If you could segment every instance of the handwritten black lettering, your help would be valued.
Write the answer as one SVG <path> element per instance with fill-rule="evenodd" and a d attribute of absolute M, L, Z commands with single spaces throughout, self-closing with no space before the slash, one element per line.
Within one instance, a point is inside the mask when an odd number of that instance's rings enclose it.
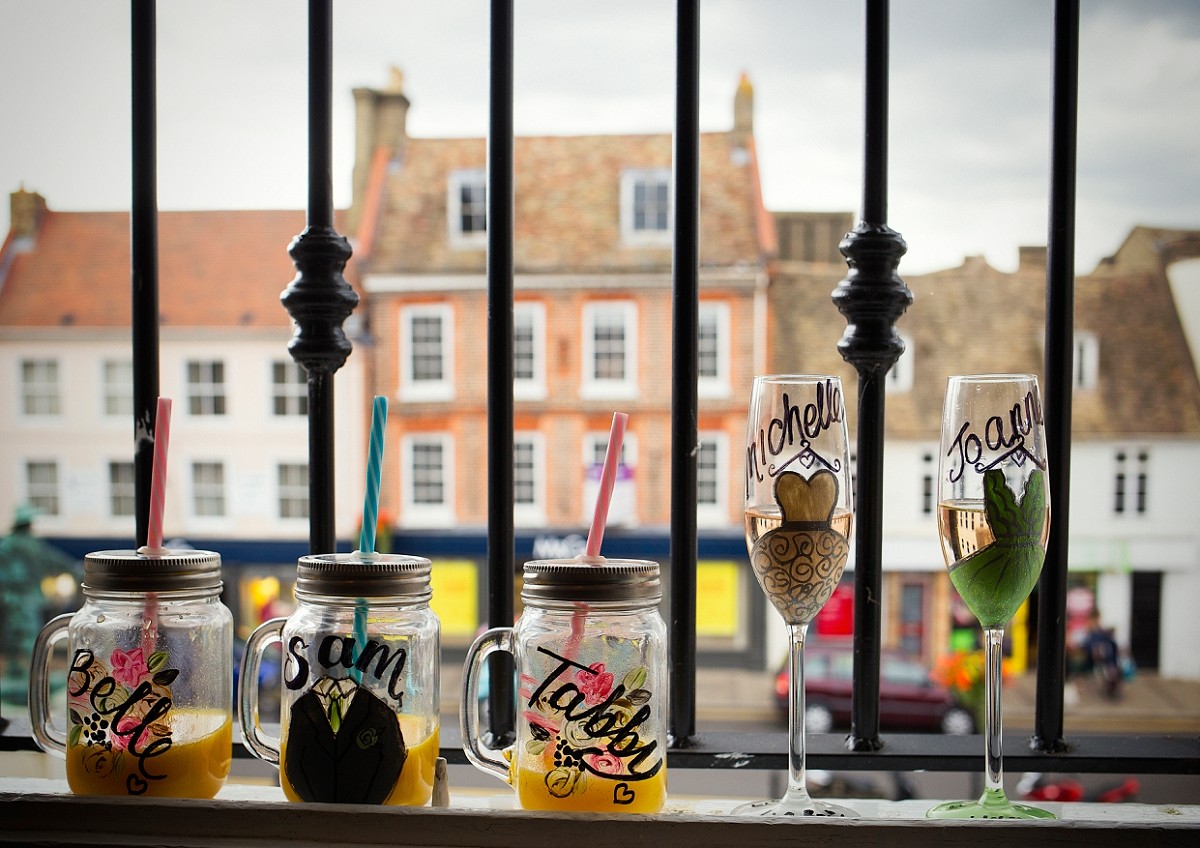
<path fill-rule="evenodd" d="M 755 434 L 747 448 L 747 493 L 755 482 L 762 482 L 768 476 L 775 476 L 794 460 L 808 455 L 828 465 L 823 459 L 813 451 L 812 444 L 819 436 L 844 420 L 845 412 L 840 389 L 828 380 L 817 386 L 814 399 L 802 405 L 794 405 L 789 394 L 785 392 L 782 397 L 783 409 L 780 417 L 773 417 Z M 793 451 L 797 452 L 780 462 L 774 461 Z"/>
<path fill-rule="evenodd" d="M 402 701 L 404 690 L 404 672 L 407 660 L 407 650 L 402 647 L 391 649 L 384 643 L 373 639 L 367 641 L 360 653 L 355 655 L 356 639 L 350 636 L 328 635 L 322 639 L 317 648 L 315 662 L 320 668 L 317 676 L 323 676 L 328 669 L 338 667 L 348 670 L 353 668 L 380 682 L 388 675 L 387 690 L 393 700 Z M 293 636 L 288 643 L 284 677 L 284 685 L 291 690 L 299 690 L 308 686 L 313 675 L 313 670 L 307 653 L 310 646 L 301 636 Z"/>
<path fill-rule="evenodd" d="M 615 705 L 626 696 L 624 684 L 616 685 L 600 703 L 588 707 L 586 695 L 573 681 L 567 680 L 554 687 L 568 670 L 573 669 L 590 674 L 596 673 L 593 669 L 539 646 L 536 650 L 559 661 L 553 671 L 546 676 L 526 704 L 532 708 L 545 694 L 545 703 L 550 709 L 560 712 L 564 721 L 580 723 L 584 732 L 593 739 L 608 739 L 606 747 L 610 754 L 627 760 L 625 773 L 615 774 L 591 768 L 586 755 L 603 753 L 603 748 L 596 746 L 575 749 L 581 768 L 599 777 L 610 779 L 643 780 L 654 776 L 662 768 L 663 760 L 661 755 L 643 771 L 638 770 L 658 749 L 657 739 L 644 744 L 637 730 L 653 715 L 650 707 L 644 704 L 631 715 Z"/>
<path fill-rule="evenodd" d="M 1044 423 L 1042 408 L 1037 392 L 1031 391 L 1009 409 L 1006 416 L 994 415 L 986 418 L 980 435 L 972 421 L 965 421 L 952 441 L 946 455 L 951 459 L 947 480 L 952 483 L 960 481 L 969 467 L 980 473 L 1010 457 L 1019 455 L 1019 461 L 1030 460 L 1040 465 L 1035 456 L 1025 448 L 1025 439 Z M 992 459 L 985 463 L 985 447 Z"/>

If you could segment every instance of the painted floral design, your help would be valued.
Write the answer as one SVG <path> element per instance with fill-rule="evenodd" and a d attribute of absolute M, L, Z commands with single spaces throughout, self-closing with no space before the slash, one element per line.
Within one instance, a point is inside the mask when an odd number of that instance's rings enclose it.
<path fill-rule="evenodd" d="M 584 696 L 585 702 L 590 706 L 600 703 L 607 697 L 612 688 L 614 681 L 614 674 L 606 671 L 604 663 L 593 663 L 588 670 L 579 670 L 575 675 L 576 685 Z"/>
<path fill-rule="evenodd" d="M 86 748 L 82 756 L 83 767 L 92 775 L 102 778 L 120 772 L 122 758 L 132 756 L 142 759 L 149 751 L 160 751 L 170 744 L 171 730 L 169 714 L 172 703 L 170 687 L 178 675 L 178 670 L 167 667 L 167 653 L 159 651 L 146 656 L 141 648 L 125 651 L 118 648 L 113 650 L 106 661 L 85 648 L 76 651 L 68 676 L 69 746 Z"/>
<path fill-rule="evenodd" d="M 525 746 L 525 754 L 539 759 L 548 793 L 558 799 L 585 792 L 589 782 L 598 779 L 625 782 L 649 779 L 662 768 L 663 758 L 656 741 L 646 736 L 652 693 L 646 688 L 647 668 L 641 665 L 628 672 L 618 683 L 615 675 L 599 662 L 585 665 L 553 655 L 565 663 L 559 670 L 569 667 L 572 672 L 544 681 L 530 701 L 522 716 L 531 731 Z"/>

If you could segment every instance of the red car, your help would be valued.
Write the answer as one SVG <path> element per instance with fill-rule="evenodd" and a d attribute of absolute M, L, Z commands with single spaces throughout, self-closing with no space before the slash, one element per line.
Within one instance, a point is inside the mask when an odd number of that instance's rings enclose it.
<path fill-rule="evenodd" d="M 934 730 L 954 735 L 975 733 L 975 721 L 971 712 L 960 704 L 949 690 L 932 680 L 928 669 L 918 661 L 902 655 L 884 652 L 881 659 L 880 700 L 880 723 L 883 730 Z M 814 646 L 805 648 L 806 732 L 825 733 L 850 724 L 853 662 L 851 649 Z M 786 714 L 789 695 L 789 671 L 786 663 L 775 678 L 776 703 Z"/>

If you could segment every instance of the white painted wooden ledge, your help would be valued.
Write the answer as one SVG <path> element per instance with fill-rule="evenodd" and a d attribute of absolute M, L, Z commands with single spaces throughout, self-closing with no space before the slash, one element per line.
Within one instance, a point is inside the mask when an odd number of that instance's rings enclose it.
<path fill-rule="evenodd" d="M 735 801 L 693 798 L 673 800 L 662 814 L 629 816 L 533 813 L 517 810 L 508 793 L 451 791 L 451 806 L 443 808 L 401 808 L 288 803 L 277 787 L 230 784 L 212 801 L 95 798 L 71 795 L 64 780 L 0 777 L 0 843 L 43 846 L 170 846 L 174 848 L 257 848 L 276 845 L 298 848 L 357 846 L 437 846 L 441 848 L 632 848 L 790 846 L 804 845 L 879 848 L 895 848 L 969 845 L 973 848 L 1024 848 L 1041 845 L 1152 848 L 1159 846 L 1200 846 L 1200 805 L 1042 803 L 1060 817 L 1059 821 L 1033 823 L 981 821 L 931 822 L 922 817 L 935 800 L 894 802 L 874 800 L 841 801 L 864 815 L 856 820 L 760 819 L 729 816 Z"/>

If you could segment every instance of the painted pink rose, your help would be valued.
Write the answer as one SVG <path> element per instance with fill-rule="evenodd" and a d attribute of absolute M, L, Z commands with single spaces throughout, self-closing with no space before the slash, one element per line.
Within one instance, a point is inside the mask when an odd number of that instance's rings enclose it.
<path fill-rule="evenodd" d="M 141 647 L 129 652 L 125 652 L 119 649 L 114 649 L 110 659 L 113 677 L 124 686 L 130 689 L 134 689 L 149 672 Z"/>
<path fill-rule="evenodd" d="M 603 752 L 605 753 L 587 755 L 585 759 L 590 769 L 594 772 L 600 774 L 620 774 L 622 771 L 622 763 L 620 758 L 610 752 Z"/>
<path fill-rule="evenodd" d="M 127 750 L 134 734 L 141 723 L 138 719 L 130 716 L 124 716 L 117 724 L 114 730 L 110 735 L 113 750 L 122 751 Z M 143 731 L 142 736 L 146 735 Z"/>
<path fill-rule="evenodd" d="M 575 674 L 575 684 L 584 696 L 586 705 L 594 705 L 600 703 L 607 697 L 613 688 L 614 674 L 605 671 L 605 663 L 593 663 L 588 670 L 580 670 Z"/>

